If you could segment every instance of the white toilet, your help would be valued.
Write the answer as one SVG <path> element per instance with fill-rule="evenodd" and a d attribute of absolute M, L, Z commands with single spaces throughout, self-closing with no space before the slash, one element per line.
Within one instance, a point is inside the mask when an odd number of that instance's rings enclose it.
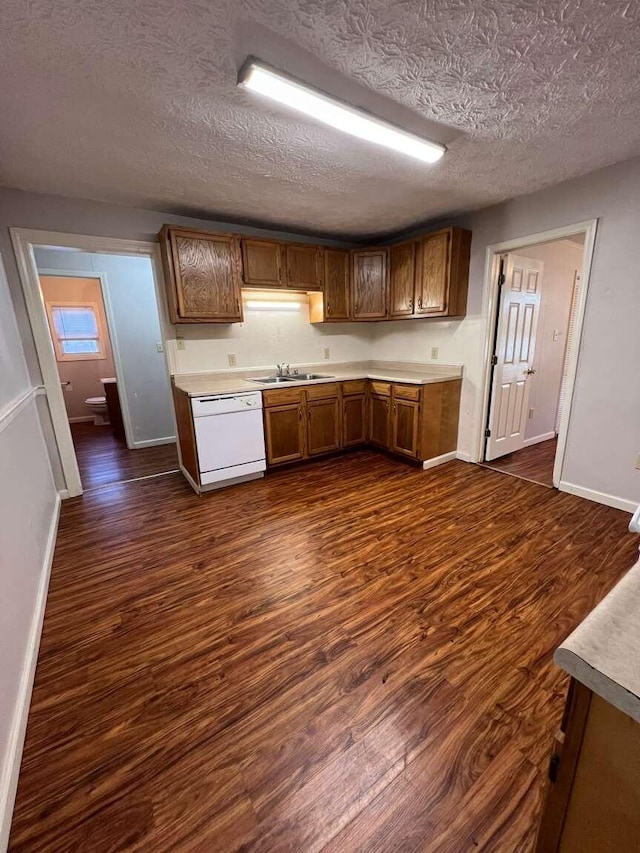
<path fill-rule="evenodd" d="M 107 425 L 110 423 L 107 410 L 106 400 L 105 396 L 96 396 L 85 399 L 85 406 L 90 410 L 94 418 L 94 425 L 98 426 Z"/>

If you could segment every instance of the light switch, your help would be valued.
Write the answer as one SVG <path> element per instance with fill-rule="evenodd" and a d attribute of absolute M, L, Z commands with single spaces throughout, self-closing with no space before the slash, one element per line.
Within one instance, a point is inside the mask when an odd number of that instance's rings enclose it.
<path fill-rule="evenodd" d="M 553 341 L 556 342 L 559 338 L 561 335 L 561 330 L 557 329 L 553 329 Z"/>
<path fill-rule="evenodd" d="M 157 342 L 156 345 L 156 350 L 158 353 L 162 353 L 164 352 L 164 348 L 162 342 Z"/>

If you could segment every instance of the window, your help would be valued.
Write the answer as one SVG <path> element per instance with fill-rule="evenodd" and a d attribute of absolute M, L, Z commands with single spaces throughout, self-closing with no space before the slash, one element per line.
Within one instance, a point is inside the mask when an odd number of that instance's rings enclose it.
<path fill-rule="evenodd" d="M 97 305 L 92 303 L 85 304 L 73 303 L 48 303 L 47 309 L 57 360 L 78 360 L 101 359 L 106 357 L 104 342 Z"/>

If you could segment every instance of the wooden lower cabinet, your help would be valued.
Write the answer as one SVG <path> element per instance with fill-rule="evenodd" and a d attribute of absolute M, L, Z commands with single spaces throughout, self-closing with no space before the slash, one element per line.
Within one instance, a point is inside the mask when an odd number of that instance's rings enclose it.
<path fill-rule="evenodd" d="M 414 460 L 426 461 L 451 452 L 456 449 L 461 380 L 437 382 L 421 386 L 373 380 L 352 380 L 314 385 L 265 390 L 263 394 L 267 464 L 274 466 L 368 444 Z"/>
<path fill-rule="evenodd" d="M 367 436 L 370 443 L 386 449 L 390 449 L 390 398 L 375 393 L 371 393 L 369 398 L 368 415 L 369 413 Z"/>
<path fill-rule="evenodd" d="M 555 739 L 549 766 L 549 780 L 535 848 L 536 853 L 623 853 L 640 850 L 640 724 L 572 678 L 560 732 Z"/>
<path fill-rule="evenodd" d="M 341 446 L 340 411 L 339 397 L 312 401 L 307 401 L 307 455 L 312 456 L 339 450 Z"/>
<path fill-rule="evenodd" d="M 343 447 L 351 447 L 361 445 L 366 442 L 366 394 L 363 392 L 343 397 L 342 420 L 342 433 Z"/>
<path fill-rule="evenodd" d="M 306 457 L 306 428 L 304 402 L 302 401 L 264 408 L 265 438 L 268 465 L 276 465 L 300 460 Z"/>
<path fill-rule="evenodd" d="M 398 399 L 394 396 L 392 405 L 391 424 L 391 449 L 395 452 L 413 458 L 417 458 L 418 451 L 420 403 Z"/>

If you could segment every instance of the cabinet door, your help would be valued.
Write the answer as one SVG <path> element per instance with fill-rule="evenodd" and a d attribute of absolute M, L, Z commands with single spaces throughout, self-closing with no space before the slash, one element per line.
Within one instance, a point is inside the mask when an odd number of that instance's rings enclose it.
<path fill-rule="evenodd" d="M 419 315 L 446 315 L 448 306 L 449 280 L 449 258 L 450 230 L 431 234 L 422 238 L 419 245 L 420 261 L 420 272 L 417 283 L 416 292 L 416 304 L 415 313 Z"/>
<path fill-rule="evenodd" d="M 307 444 L 309 457 L 338 450 L 341 445 L 340 414 L 339 400 L 336 396 L 335 398 L 308 402 L 307 407 L 308 427 Z"/>
<path fill-rule="evenodd" d="M 303 290 L 322 290 L 324 275 L 323 260 L 323 251 L 321 247 L 313 246 L 300 246 L 290 243 L 286 248 L 287 274 L 286 282 L 287 288 Z"/>
<path fill-rule="evenodd" d="M 267 461 L 270 466 L 298 460 L 305 458 L 305 436 L 304 407 L 302 402 L 266 408 L 264 412 L 266 441 Z"/>
<path fill-rule="evenodd" d="M 352 256 L 351 298 L 352 306 L 352 319 L 359 320 L 383 319 L 387 317 L 388 311 L 387 260 L 387 249 L 382 249 L 370 250 L 353 250 Z"/>
<path fill-rule="evenodd" d="M 371 394 L 369 398 L 369 412 L 368 439 L 371 443 L 385 448 L 389 448 L 390 428 L 390 402 L 389 398 Z"/>
<path fill-rule="evenodd" d="M 390 302 L 390 316 L 394 318 L 412 316 L 414 312 L 415 294 L 416 244 L 412 242 L 391 247 L 389 254 Z"/>
<path fill-rule="evenodd" d="M 365 443 L 366 437 L 366 395 L 363 393 L 344 397 L 343 402 L 343 447 L 355 446 Z"/>
<path fill-rule="evenodd" d="M 392 407 L 392 442 L 391 449 L 396 452 L 413 458 L 417 457 L 419 426 L 419 403 L 405 400 L 394 399 Z"/>
<path fill-rule="evenodd" d="M 173 287 L 168 299 L 172 322 L 241 322 L 243 318 L 241 300 L 239 272 L 239 241 L 235 236 L 209 234 L 176 229 L 168 229 L 170 256 L 165 258 L 165 270 L 168 286 Z"/>
<path fill-rule="evenodd" d="M 350 318 L 349 308 L 349 251 L 326 249 L 324 255 L 325 268 L 324 291 L 324 319 L 328 321 L 344 321 Z"/>
<path fill-rule="evenodd" d="M 243 283 L 248 286 L 273 287 L 284 287 L 283 244 L 273 241 L 257 240 L 242 238 Z"/>

